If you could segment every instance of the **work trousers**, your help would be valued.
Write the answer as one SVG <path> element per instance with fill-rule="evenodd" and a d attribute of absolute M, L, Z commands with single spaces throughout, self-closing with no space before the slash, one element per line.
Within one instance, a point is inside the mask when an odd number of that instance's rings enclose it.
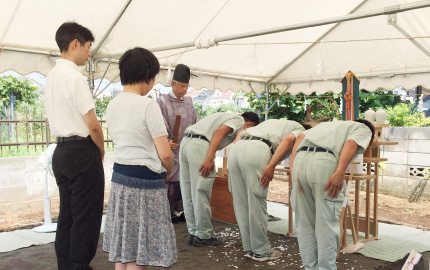
<path fill-rule="evenodd" d="M 267 238 L 267 227 L 268 223 L 267 202 L 268 188 L 263 188 L 260 184 L 260 178 L 264 169 L 268 164 L 272 156 L 269 148 L 264 142 L 253 140 L 240 140 L 235 143 L 230 152 L 228 162 L 228 175 L 229 189 L 232 194 L 235 214 L 239 227 L 241 235 L 243 247 L 245 251 L 249 251 L 261 255 L 270 255 L 270 244 Z"/>
<path fill-rule="evenodd" d="M 198 138 L 190 138 L 184 137 L 181 143 L 179 156 L 180 158 L 180 185 L 182 196 L 184 210 L 188 231 L 192 235 L 197 236 L 202 239 L 207 239 L 211 238 L 213 229 L 211 221 L 211 214 L 210 201 L 212 188 L 215 178 L 215 170 L 206 177 L 201 176 L 199 170 L 209 150 L 209 142 Z"/>
<path fill-rule="evenodd" d="M 96 146 L 92 140 L 80 140 L 63 142 L 58 144 L 53 155 L 53 171 L 59 188 L 60 202 L 60 210 L 57 227 L 55 244 L 58 266 L 58 270 L 92 269 L 89 264 L 95 255 L 99 237 L 102 218 L 104 197 L 104 175 L 103 166 L 98 148 Z"/>
<path fill-rule="evenodd" d="M 293 163 L 293 178 L 292 176 L 293 187 L 291 201 L 292 207 L 295 214 L 296 229 L 300 252 L 302 260 L 305 270 L 332 270 L 336 269 L 336 258 L 339 245 L 340 236 L 339 217 L 344 196 L 343 192 L 339 192 L 337 198 L 329 198 L 324 188 L 331 176 L 337 168 L 337 159 L 333 154 L 326 152 L 317 152 L 299 151 Z"/>

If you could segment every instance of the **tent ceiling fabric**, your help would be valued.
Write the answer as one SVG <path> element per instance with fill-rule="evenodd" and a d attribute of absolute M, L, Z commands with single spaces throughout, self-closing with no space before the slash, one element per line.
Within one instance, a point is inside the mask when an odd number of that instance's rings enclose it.
<path fill-rule="evenodd" d="M 329 80 L 339 81 L 347 70 L 351 70 L 361 79 L 360 88 L 373 91 L 379 88 L 392 89 L 399 85 L 405 88 L 411 88 L 421 85 L 430 86 L 430 58 L 407 39 L 392 40 L 395 38 L 405 38 L 394 26 L 388 24 L 388 16 L 379 16 L 371 18 L 341 23 L 325 36 L 324 40 L 330 41 L 335 40 L 358 40 L 386 39 L 388 40 L 339 43 L 321 43 L 314 46 L 304 55 L 276 78 L 273 82 L 292 82 L 289 90 L 293 93 L 299 92 L 308 85 L 308 93 L 318 90 L 332 90 L 334 86 Z M 426 8 L 397 14 L 397 24 L 413 37 L 430 37 L 430 8 Z M 392 0 L 366 1 L 356 12 L 386 7 L 392 4 Z M 430 38 L 416 40 L 430 52 Z"/>
<path fill-rule="evenodd" d="M 417 47 L 392 25 L 388 25 L 388 15 L 376 17 L 223 42 L 207 49 L 186 48 L 154 52 L 163 68 L 156 80 L 165 85 L 169 84 L 168 69 L 182 63 L 189 65 L 194 75 L 191 79 L 191 85 L 196 88 L 261 92 L 265 90 L 266 82 L 272 78 L 272 91 L 278 90 L 293 94 L 331 91 L 340 92 L 342 87 L 339 81 L 348 70 L 352 70 L 361 80 L 360 87 L 373 92 L 379 88 L 392 89 L 398 86 L 410 88 L 420 85 L 430 88 L 430 57 Z M 128 7 L 96 54 L 95 78 L 101 78 L 108 67 L 106 78 L 111 81 L 118 81 L 118 55 L 138 45 L 149 49 L 192 42 L 199 38 L 216 35 L 220 37 L 297 24 L 379 9 L 391 6 L 414 3 L 419 0 L 328 0 L 324 1 L 308 0 L 297 1 L 289 0 L 225 0 L 221 1 L 203 0 L 149 0 L 143 1 L 133 0 Z M 46 75 L 56 62 L 51 55 L 59 53 L 54 38 L 57 27 L 66 21 L 75 21 L 89 28 L 95 36 L 93 47 L 97 46 L 127 1 L 77 0 L 72 1 L 58 0 L 0 0 L 3 15 L 0 19 L 0 72 L 11 69 L 23 74 L 36 71 Z M 426 37 L 415 40 L 430 53 L 430 7 L 397 13 L 397 25 L 413 37 Z M 323 41 L 368 40 L 362 41 L 312 44 L 323 36 Z M 277 76 L 273 78 L 285 65 L 290 65 Z M 110 65 L 106 57 L 112 55 Z M 83 67 L 83 74 L 89 76 Z"/>

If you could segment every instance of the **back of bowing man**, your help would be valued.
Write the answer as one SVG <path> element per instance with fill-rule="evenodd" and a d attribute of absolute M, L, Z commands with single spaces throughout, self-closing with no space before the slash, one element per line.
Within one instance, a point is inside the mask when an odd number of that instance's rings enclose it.
<path fill-rule="evenodd" d="M 245 256 L 256 261 L 261 261 L 274 260 L 280 257 L 281 253 L 275 250 L 271 250 L 270 244 L 267 238 L 267 229 L 268 221 L 267 204 L 268 186 L 273 177 L 275 168 L 278 163 L 289 156 L 297 136 L 305 129 L 302 125 L 294 121 L 271 119 L 263 122 L 257 126 L 246 129 L 238 136 L 237 141 L 230 151 L 228 162 L 228 169 L 229 189 L 232 194 L 235 214 L 240 229 L 243 247 L 246 252 Z"/>
<path fill-rule="evenodd" d="M 212 188 L 215 178 L 215 167 L 214 160 L 216 151 L 222 149 L 233 142 L 238 132 L 246 128 L 259 124 L 259 117 L 254 112 L 246 112 L 241 115 L 231 113 L 219 112 L 208 116 L 186 129 L 184 138 L 181 143 L 179 156 L 180 162 L 180 184 L 186 221 L 189 234 L 188 244 L 198 247 L 201 246 L 215 246 L 220 244 L 222 241 L 212 236 L 213 228 L 211 222 L 211 214 L 210 201 Z"/>
<path fill-rule="evenodd" d="M 319 124 L 315 127 L 300 134 L 295 143 L 290 163 L 293 187 L 291 198 L 291 203 L 295 216 L 297 236 L 299 244 L 300 253 L 305 270 L 336 270 L 336 259 L 340 238 L 339 216 L 344 196 L 342 190 L 344 177 L 346 169 L 356 155 L 364 153 L 369 144 L 373 141 L 374 129 L 371 123 L 365 120 L 356 120 L 354 121 L 338 121 Z"/>

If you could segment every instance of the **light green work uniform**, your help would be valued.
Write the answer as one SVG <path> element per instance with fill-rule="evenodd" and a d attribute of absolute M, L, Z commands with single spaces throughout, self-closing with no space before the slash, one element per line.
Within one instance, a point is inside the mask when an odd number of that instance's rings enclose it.
<path fill-rule="evenodd" d="M 267 238 L 267 226 L 268 222 L 267 203 L 268 188 L 263 188 L 260 184 L 260 178 L 264 169 L 270 161 L 272 155 L 268 145 L 262 141 L 241 139 L 237 141 L 230 151 L 228 159 L 228 169 L 229 189 L 232 194 L 235 214 L 241 234 L 243 247 L 245 251 L 249 251 L 261 255 L 270 255 L 270 244 Z M 253 136 L 269 140 L 274 152 L 282 140 L 290 133 L 297 137 L 304 130 L 303 126 L 294 121 L 272 119 L 264 122 L 255 127 L 248 128 L 242 133 L 240 137 Z M 290 154 L 288 153 L 285 158 Z"/>
<path fill-rule="evenodd" d="M 207 141 L 199 138 L 189 138 L 185 136 L 181 142 L 179 155 L 180 159 L 180 184 L 184 210 L 188 231 L 192 235 L 197 236 L 201 239 L 210 239 L 213 229 L 211 222 L 211 214 L 210 201 L 212 188 L 215 178 L 215 171 L 211 172 L 208 177 L 203 177 L 199 171 L 202 164 L 208 153 L 210 142 Z M 244 118 L 234 113 L 221 113 L 223 112 L 209 115 L 185 130 L 186 134 L 204 135 L 210 141 L 216 129 L 223 125 L 233 128 L 233 132 L 227 135 L 223 138 L 218 150 L 223 148 L 233 142 L 238 132 L 243 129 L 244 123 Z"/>
<path fill-rule="evenodd" d="M 324 188 L 332 174 L 336 170 L 340 153 L 346 141 L 351 139 L 359 145 L 356 155 L 364 152 L 371 140 L 371 131 L 366 125 L 352 121 L 338 121 L 333 122 L 322 123 L 311 129 L 304 132 L 305 136 L 298 148 L 296 157 L 293 164 L 293 188 L 291 200 L 292 208 L 295 213 L 296 229 L 301 257 L 305 270 L 331 270 L 336 269 L 336 259 L 340 238 L 339 215 L 344 196 L 341 191 L 336 198 L 329 198 Z M 304 147 L 320 147 L 333 152 L 322 152 L 300 151 Z"/>

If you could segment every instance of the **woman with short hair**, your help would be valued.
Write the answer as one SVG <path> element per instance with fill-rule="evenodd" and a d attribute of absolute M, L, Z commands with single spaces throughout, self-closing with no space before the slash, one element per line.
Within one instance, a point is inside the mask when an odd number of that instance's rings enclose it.
<path fill-rule="evenodd" d="M 156 76 L 160 69 L 158 60 L 151 52 L 142 48 L 135 48 L 127 51 L 120 59 L 119 64 L 121 82 L 124 87 L 123 91 L 108 104 L 106 118 L 107 126 L 115 146 L 115 160 L 104 235 L 103 251 L 109 252 L 109 261 L 115 262 L 115 270 L 145 269 L 149 266 L 169 267 L 177 261 L 175 233 L 170 218 L 170 213 L 168 201 L 165 189 L 165 181 L 173 170 L 173 155 L 167 139 L 167 133 L 161 111 L 157 103 L 153 100 L 144 96 L 153 88 Z"/>

